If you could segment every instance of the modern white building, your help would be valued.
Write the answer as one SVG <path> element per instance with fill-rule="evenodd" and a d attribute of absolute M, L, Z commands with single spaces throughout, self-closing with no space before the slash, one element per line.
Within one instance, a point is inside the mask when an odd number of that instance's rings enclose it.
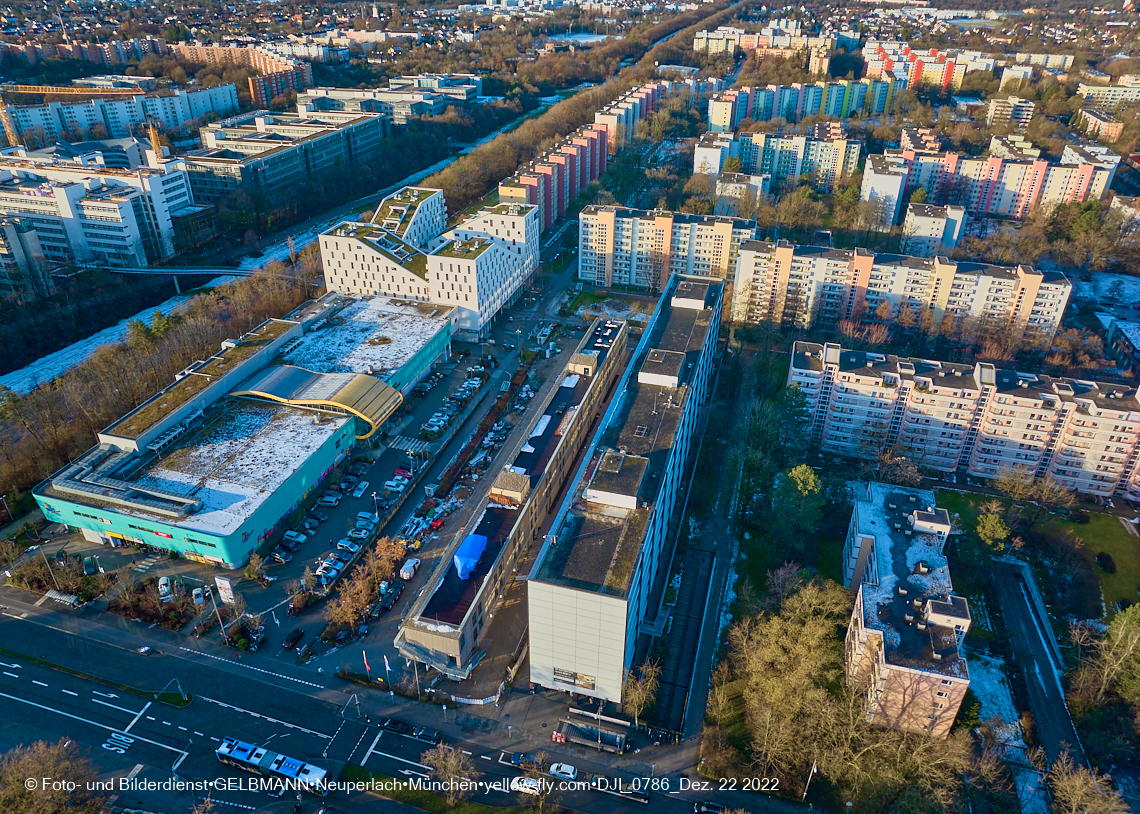
<path fill-rule="evenodd" d="M 327 289 L 348 293 L 440 304 L 453 308 L 454 331 L 480 338 L 489 330 L 489 322 L 518 296 L 537 268 L 539 253 L 538 207 L 524 204 L 502 204 L 484 209 L 446 232 L 446 206 L 440 190 L 405 187 L 381 201 L 370 223 L 344 222 L 320 235 L 320 245 Z"/>
<path fill-rule="evenodd" d="M 1011 469 L 1049 477 L 1068 488 L 1087 494 L 1111 495 L 1119 493 L 1133 500 L 1140 498 L 1140 408 L 1136 388 L 1119 384 L 1041 375 L 998 368 L 988 363 L 958 364 L 845 349 L 837 345 L 796 342 L 787 383 L 799 386 L 806 396 L 811 423 L 811 437 L 825 452 L 872 459 L 882 450 L 898 446 L 922 467 L 944 472 L 962 469 L 971 477 L 991 479 Z"/>
<path fill-rule="evenodd" d="M 933 257 L 939 255 L 948 255 L 960 239 L 966 218 L 965 208 L 958 206 L 937 206 L 913 203 L 908 205 L 907 212 L 904 219 L 900 249 L 904 254 L 923 257 Z"/>
<path fill-rule="evenodd" d="M 337 111 L 352 113 L 380 113 L 390 118 L 395 125 L 404 125 L 423 116 L 441 115 L 454 100 L 434 90 L 415 88 L 383 89 L 361 89 L 320 87 L 309 89 L 298 96 L 297 109 L 301 115 L 318 115 L 324 112 Z"/>
<path fill-rule="evenodd" d="M 1010 324 L 1045 341 L 1056 334 L 1073 287 L 1061 272 L 1036 270 L 1029 266 L 1003 267 L 973 262 L 875 253 L 865 249 L 844 250 L 779 242 L 751 241 L 741 246 L 735 279 L 732 315 L 734 323 L 772 322 L 802 327 L 867 317 L 885 302 L 895 309 L 905 305 L 917 313 L 930 312 L 937 323 L 947 314 L 973 317 L 1000 325 Z"/>
<path fill-rule="evenodd" d="M 786 190 L 794 187 L 802 175 L 810 175 L 812 187 L 823 194 L 833 192 L 839 181 L 857 171 L 863 142 L 835 135 L 825 137 L 805 136 L 786 136 L 758 133 L 741 133 L 733 137 L 725 133 L 709 133 L 702 137 L 694 151 L 694 173 L 716 174 L 722 171 L 726 160 L 734 156 L 741 160 L 743 174 L 769 175 L 773 183 Z"/>
<path fill-rule="evenodd" d="M 1107 85 L 1080 83 L 1078 86 L 1077 95 L 1083 98 L 1087 107 L 1102 110 L 1114 110 L 1118 108 L 1140 102 L 1140 85 L 1125 84 Z"/>
<path fill-rule="evenodd" d="M 527 588 L 530 681 L 537 686 L 621 703 L 624 678 L 633 665 L 635 642 L 644 619 L 654 617 L 658 609 L 649 605 L 650 595 L 670 557 L 668 531 L 698 419 L 707 402 L 719 326 L 723 281 L 674 275 L 670 280 L 618 389 L 603 417 L 594 442 L 584 458 L 529 573 Z"/>

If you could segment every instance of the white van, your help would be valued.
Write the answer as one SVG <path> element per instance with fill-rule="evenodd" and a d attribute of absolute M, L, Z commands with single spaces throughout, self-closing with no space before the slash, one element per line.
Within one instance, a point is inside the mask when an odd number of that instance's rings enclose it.
<path fill-rule="evenodd" d="M 158 590 L 161 601 L 166 602 L 172 600 L 171 582 L 169 577 L 161 577 L 158 582 Z"/>
<path fill-rule="evenodd" d="M 400 572 L 400 578 L 406 582 L 412 580 L 420 565 L 420 559 L 416 558 L 409 558 L 402 566 Z"/>

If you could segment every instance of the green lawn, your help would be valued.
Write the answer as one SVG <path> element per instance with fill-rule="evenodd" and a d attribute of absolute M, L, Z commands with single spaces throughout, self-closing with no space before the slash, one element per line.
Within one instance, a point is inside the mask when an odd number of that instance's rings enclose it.
<path fill-rule="evenodd" d="M 1032 529 L 1032 535 L 1044 537 L 1059 537 L 1070 532 L 1084 542 L 1082 553 L 1099 579 L 1106 603 L 1109 608 L 1123 600 L 1138 601 L 1137 591 L 1140 587 L 1140 537 L 1131 535 L 1116 516 L 1089 512 L 1089 523 L 1078 524 L 1056 515 L 1048 515 Z M 960 524 L 963 530 L 971 532 L 976 523 L 978 512 L 977 505 L 990 497 L 938 490 L 936 503 L 951 513 L 960 515 Z M 1108 574 L 1096 564 L 1095 557 L 1100 551 L 1109 554 L 1115 563 L 1116 573 Z M 955 572 L 955 585 L 960 581 Z"/>

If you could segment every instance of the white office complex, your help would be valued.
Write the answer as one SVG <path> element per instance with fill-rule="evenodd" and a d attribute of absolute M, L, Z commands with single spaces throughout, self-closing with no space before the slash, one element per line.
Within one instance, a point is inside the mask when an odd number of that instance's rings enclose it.
<path fill-rule="evenodd" d="M 752 241 L 741 245 L 735 280 L 732 314 L 734 323 L 773 322 L 801 327 L 864 318 L 886 301 L 893 309 L 905 304 L 917 312 L 929 311 L 937 323 L 947 314 L 975 317 L 999 325 L 1013 324 L 1019 330 L 1045 341 L 1055 335 L 1073 287 L 1063 274 L 1053 271 L 1040 272 L 1028 266 L 1002 267 L 982 263 L 875 253 L 863 248 L 845 250 L 780 242 Z"/>
<path fill-rule="evenodd" d="M 346 89 L 325 87 L 311 88 L 298 96 L 297 109 L 303 115 L 316 115 L 328 111 L 337 111 L 353 113 L 379 113 L 390 117 L 394 124 L 402 125 L 425 116 L 439 115 L 445 112 L 448 105 L 454 104 L 454 99 L 434 89 L 404 86 L 394 89 Z"/>
<path fill-rule="evenodd" d="M 1131 499 L 1140 499 L 1140 405 L 1135 387 L 1002 369 L 988 363 L 959 364 L 844 349 L 838 345 L 795 342 L 788 380 L 805 392 L 811 421 L 811 439 L 827 452 L 871 459 L 884 449 L 898 447 L 921 466 L 948 473 L 962 468 L 971 477 L 992 479 L 1009 470 L 1021 470 L 1087 494 L 1110 495 L 1119 493 Z"/>
<path fill-rule="evenodd" d="M 472 338 L 484 336 L 497 312 L 514 301 L 537 267 L 539 254 L 539 215 L 537 206 L 511 203 L 485 208 L 447 231 L 444 196 L 440 190 L 406 187 L 382 200 L 370 223 L 344 222 L 320 235 L 320 246 L 327 289 L 347 293 L 439 304 L 453 307 L 454 330 Z"/>
<path fill-rule="evenodd" d="M 707 133 L 702 137 L 694 151 L 694 173 L 719 173 L 730 156 L 740 158 L 744 175 L 763 174 L 770 176 L 771 182 L 781 189 L 793 189 L 801 175 L 808 175 L 815 190 L 826 194 L 834 192 L 839 181 L 857 171 L 863 142 L 843 137 L 841 130 L 837 133 L 819 127 L 809 136 L 787 136 L 759 133 L 740 133 L 734 136 L 724 133 Z"/>
<path fill-rule="evenodd" d="M 952 153 L 919 153 L 912 151 L 889 151 L 884 154 L 870 156 L 865 164 L 861 188 L 861 200 L 880 200 L 883 204 L 882 228 L 886 230 L 899 221 L 901 204 L 906 193 L 922 187 L 927 193 L 927 203 L 963 206 L 969 215 L 990 215 L 1023 220 L 1035 207 L 1100 199 L 1107 188 L 1116 166 L 1102 157 L 1073 152 L 1064 153 L 1060 164 L 1034 158 L 974 157 Z"/>
<path fill-rule="evenodd" d="M 538 686 L 621 703 L 624 677 L 632 665 L 637 637 L 643 621 L 658 612 L 648 604 L 651 591 L 670 555 L 667 533 L 699 416 L 706 403 L 716 349 L 723 284 L 720 280 L 674 276 L 667 286 L 627 370 L 542 545 L 529 574 L 527 592 L 530 680 Z"/>
<path fill-rule="evenodd" d="M 639 210 L 614 206 L 588 206 L 579 215 L 579 279 L 590 284 L 606 286 L 623 285 L 655 291 L 663 290 L 672 274 L 698 275 L 731 280 L 735 274 L 737 258 L 741 245 L 755 237 L 755 221 L 729 217 L 692 215 L 660 210 Z"/>
<path fill-rule="evenodd" d="M 219 118 L 238 112 L 238 101 L 234 85 L 226 84 L 211 88 L 169 90 L 132 96 L 71 102 L 52 101 L 34 105 L 6 105 L 17 132 L 27 146 L 47 146 L 61 138 L 71 141 L 130 136 L 151 121 L 159 122 L 165 130 L 191 125 L 206 117 Z"/>
<path fill-rule="evenodd" d="M 966 217 L 964 208 L 957 206 L 937 206 L 913 203 L 908 205 L 907 212 L 904 218 L 900 251 L 905 254 L 923 257 L 931 257 L 948 254 L 956 245 L 961 236 Z"/>
<path fill-rule="evenodd" d="M 187 176 L 171 162 L 163 161 L 158 168 L 116 169 L 97 164 L 85 164 L 29 155 L 26 151 L 15 147 L 0 154 L 0 214 L 19 218 L 35 229 L 44 261 L 49 267 L 94 264 L 122 267 L 141 267 L 176 254 L 175 219 L 194 207 Z"/>

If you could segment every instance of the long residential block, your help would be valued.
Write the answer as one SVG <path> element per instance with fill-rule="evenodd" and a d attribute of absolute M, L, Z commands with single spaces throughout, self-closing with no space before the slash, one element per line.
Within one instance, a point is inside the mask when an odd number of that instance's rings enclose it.
<path fill-rule="evenodd" d="M 782 188 L 793 188 L 801 175 L 809 174 L 813 189 L 823 193 L 832 193 L 841 179 L 857 172 L 862 148 L 862 141 L 844 138 L 842 134 L 820 138 L 813 136 L 787 136 L 759 133 L 740 133 L 733 137 L 726 133 L 709 133 L 702 137 L 694 151 L 694 173 L 720 173 L 728 157 L 739 157 L 742 163 L 744 174 L 769 175 L 773 183 Z"/>
<path fill-rule="evenodd" d="M 999 368 L 990 363 L 960 364 L 845 349 L 836 344 L 796 342 L 787 381 L 804 391 L 811 420 L 811 437 L 825 452 L 871 459 L 882 450 L 897 447 L 923 467 L 948 473 L 963 468 L 971 477 L 992 479 L 1009 470 L 1019 470 L 1041 477 L 1047 476 L 1068 488 L 1091 495 L 1121 494 L 1131 499 L 1140 499 L 1140 403 L 1135 386 L 1043 375 Z"/>
<path fill-rule="evenodd" d="M 854 114 L 881 115 L 890 110 L 893 102 L 906 87 L 906 80 L 891 77 L 882 79 L 842 80 L 823 82 L 731 88 L 716 94 L 709 102 L 708 119 L 710 132 L 735 131 L 745 119 L 760 122 L 768 122 L 775 118 L 782 118 L 792 123 L 812 115 L 828 115 L 846 119 Z"/>
<path fill-rule="evenodd" d="M 937 323 L 947 314 L 975 317 L 1000 325 L 1011 324 L 1043 341 L 1055 336 L 1073 287 L 1061 272 L 1036 270 L 1030 266 L 1004 267 L 975 262 L 877 253 L 861 248 L 850 250 L 792 244 L 788 242 L 751 241 L 742 245 L 735 275 L 733 322 L 742 323 L 774 322 L 802 327 L 860 318 L 887 302 L 895 309 L 905 304 L 917 312 L 930 311 Z"/>

